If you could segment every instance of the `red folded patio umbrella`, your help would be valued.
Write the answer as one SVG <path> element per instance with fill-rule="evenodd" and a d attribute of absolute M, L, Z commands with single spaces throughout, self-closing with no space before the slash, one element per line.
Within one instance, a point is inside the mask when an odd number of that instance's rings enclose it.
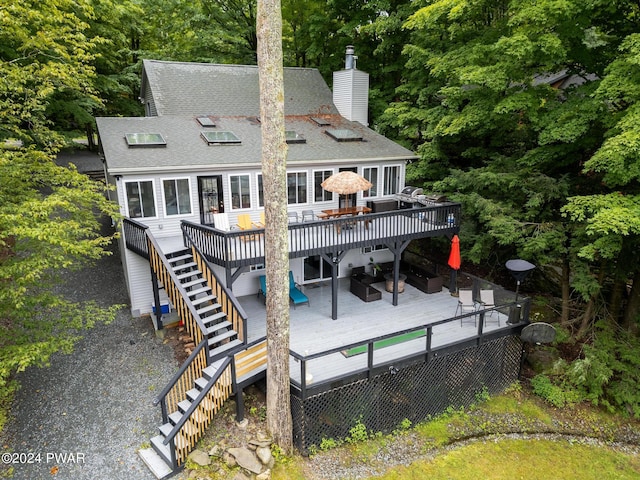
<path fill-rule="evenodd" d="M 450 277 L 450 285 L 449 287 L 451 295 L 457 296 L 457 272 L 460 268 L 461 264 L 460 248 L 458 235 L 454 235 L 452 239 L 452 243 L 451 248 L 448 264 L 453 270 Z"/>
<path fill-rule="evenodd" d="M 459 239 L 458 235 L 454 235 L 452 239 L 452 243 L 451 248 L 448 264 L 451 268 L 455 270 L 459 270 L 461 265 L 460 247 L 459 243 Z"/>

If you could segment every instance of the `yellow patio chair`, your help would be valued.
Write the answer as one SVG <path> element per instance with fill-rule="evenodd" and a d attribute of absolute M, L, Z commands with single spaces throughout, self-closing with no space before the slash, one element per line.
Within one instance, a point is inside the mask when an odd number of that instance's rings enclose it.
<path fill-rule="evenodd" d="M 257 227 L 255 227 L 253 222 L 252 222 L 249 214 L 238 214 L 238 221 L 237 225 L 240 230 L 252 230 Z M 240 237 L 244 241 L 251 240 L 255 240 L 255 235 L 247 235 Z"/>

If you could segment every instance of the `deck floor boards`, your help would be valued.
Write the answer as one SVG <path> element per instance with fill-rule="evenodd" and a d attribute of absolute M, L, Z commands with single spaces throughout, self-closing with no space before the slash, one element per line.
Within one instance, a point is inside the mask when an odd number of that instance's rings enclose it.
<path fill-rule="evenodd" d="M 290 307 L 290 349 L 300 355 L 305 356 L 367 340 L 371 338 L 396 332 L 454 317 L 458 300 L 445 289 L 440 293 L 426 294 L 409 285 L 405 285 L 405 291 L 399 295 L 398 306 L 393 306 L 391 293 L 385 291 L 383 282 L 373 285 L 383 292 L 381 300 L 367 303 L 349 292 L 349 278 L 339 279 L 338 317 L 335 321 L 331 317 L 331 280 L 312 286 L 306 285 L 303 292 L 310 298 L 310 306 Z M 336 353 L 307 361 L 306 367 L 315 382 L 338 377 L 367 367 L 367 353 L 347 357 L 341 353 Z M 471 317 L 461 324 L 459 319 L 433 328 L 432 348 L 442 346 L 477 336 L 477 329 Z M 240 296 L 239 300 L 248 317 L 248 340 L 252 341 L 266 335 L 266 308 L 262 297 L 252 296 Z M 374 364 L 382 364 L 425 349 L 426 337 L 411 340 L 374 350 Z M 498 316 L 501 328 L 506 325 L 507 316 L 496 311 L 491 317 L 487 316 L 484 331 L 489 332 L 498 329 Z M 291 357 L 291 378 L 300 382 L 300 363 Z"/>

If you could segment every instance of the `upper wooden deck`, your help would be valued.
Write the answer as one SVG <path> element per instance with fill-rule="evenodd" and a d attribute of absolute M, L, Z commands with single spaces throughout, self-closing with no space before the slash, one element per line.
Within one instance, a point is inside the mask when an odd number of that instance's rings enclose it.
<path fill-rule="evenodd" d="M 461 207 L 459 203 L 444 203 L 432 206 L 330 219 L 300 223 L 289 223 L 289 258 L 295 258 L 347 250 L 369 246 L 407 242 L 414 239 L 438 236 L 452 235 L 458 232 Z M 265 249 L 264 240 L 264 229 L 222 231 L 211 227 L 183 221 L 182 226 L 183 230 L 198 246 L 209 261 L 227 268 L 236 268 L 264 262 Z"/>

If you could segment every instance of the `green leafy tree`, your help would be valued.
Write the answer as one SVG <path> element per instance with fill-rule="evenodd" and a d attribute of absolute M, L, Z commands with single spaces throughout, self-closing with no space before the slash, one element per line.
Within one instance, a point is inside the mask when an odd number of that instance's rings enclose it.
<path fill-rule="evenodd" d="M 417 149 L 422 159 L 409 169 L 410 180 L 447 193 L 464 204 L 463 240 L 467 257 L 476 262 L 492 261 L 497 269 L 514 255 L 530 259 L 551 274 L 560 270 L 564 322 L 569 320 L 572 288 L 580 288 L 592 269 L 588 261 L 576 254 L 585 239 L 582 226 L 567 220 L 561 210 L 570 195 L 598 193 L 600 187 L 583 175 L 583 166 L 603 141 L 608 122 L 605 104 L 594 95 L 608 61 L 616 56 L 616 44 L 600 33 L 624 19 L 624 12 L 598 3 L 570 2 L 493 2 L 481 1 L 463 2 L 432 1 L 409 18 L 405 26 L 414 32 L 405 52 L 408 58 L 406 80 L 398 91 L 401 101 L 394 103 L 383 118 L 383 127 L 395 130 Z M 570 78 L 571 82 L 558 89 L 560 82 Z"/>
<path fill-rule="evenodd" d="M 77 268 L 87 261 L 105 254 L 104 248 L 110 241 L 110 237 L 101 235 L 96 214 L 116 214 L 116 208 L 105 200 L 103 186 L 78 173 L 74 168 L 59 167 L 54 163 L 55 155 L 62 144 L 62 138 L 52 130 L 52 124 L 47 114 L 53 99 L 67 97 L 92 106 L 100 103 L 93 91 L 92 50 L 98 40 L 85 37 L 92 11 L 89 3 L 45 0 L 38 2 L 13 2 L 0 10 L 0 120 L 0 300 L 0 402 L 6 401 L 15 385 L 11 380 L 12 374 L 33 365 L 44 365 L 55 351 L 69 352 L 82 329 L 112 317 L 114 310 L 98 308 L 94 305 L 73 303 L 56 294 L 54 288 L 64 269 Z"/>
<path fill-rule="evenodd" d="M 639 211 L 638 114 L 637 102 L 640 82 L 637 24 L 638 6 L 632 2 L 527 1 L 464 1 L 434 0 L 417 10 L 404 25 L 413 32 L 404 52 L 408 60 L 397 98 L 381 119 L 382 130 L 399 134 L 420 153 L 420 160 L 408 168 L 409 181 L 446 193 L 463 204 L 462 242 L 465 258 L 501 269 L 506 259 L 518 256 L 531 260 L 562 289 L 562 322 L 574 328 L 574 337 L 592 342 L 603 350 L 585 349 L 585 358 L 568 367 L 568 380 L 592 400 L 625 408 L 637 415 L 637 398 L 629 392 L 638 390 L 637 380 L 623 374 L 636 368 L 637 346 L 626 335 L 637 335 L 640 307 L 638 244 Z"/>

